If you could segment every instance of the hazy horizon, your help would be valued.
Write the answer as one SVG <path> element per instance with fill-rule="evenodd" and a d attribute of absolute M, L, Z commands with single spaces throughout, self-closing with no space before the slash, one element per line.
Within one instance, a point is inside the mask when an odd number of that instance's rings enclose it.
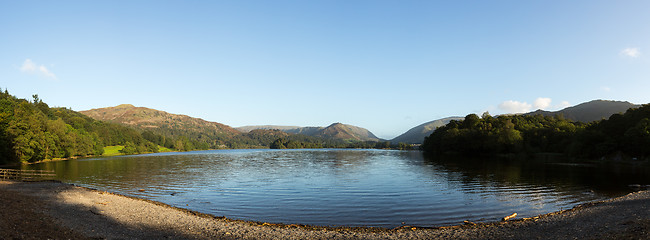
<path fill-rule="evenodd" d="M 650 33 L 647 29 L 649 1 L 574 1 L 514 2 L 510 1 L 472 2 L 413 1 L 248 1 L 244 2 L 210 1 L 183 2 L 136 1 L 91 2 L 81 1 L 0 1 L 0 28 L 4 34 L 0 41 L 0 87 L 22 99 L 37 93 L 46 103 L 79 111 L 128 104 L 195 117 L 236 127 L 252 125 L 324 126 L 338 122 L 366 128 L 382 139 L 390 139 L 420 124 L 441 118 L 488 111 L 493 114 L 528 112 L 540 109 L 551 111 L 597 99 L 628 101 L 635 104 L 649 103 L 650 63 L 645 53 L 650 47 Z"/>

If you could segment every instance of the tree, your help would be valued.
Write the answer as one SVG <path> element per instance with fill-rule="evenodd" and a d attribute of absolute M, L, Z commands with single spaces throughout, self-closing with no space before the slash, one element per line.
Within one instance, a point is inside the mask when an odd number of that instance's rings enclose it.
<path fill-rule="evenodd" d="M 624 141 L 625 151 L 629 154 L 633 156 L 640 157 L 644 157 L 650 154 L 650 118 L 643 118 L 633 127 L 628 129 L 624 134 Z"/>
<path fill-rule="evenodd" d="M 480 121 L 480 118 L 475 114 L 470 114 L 466 116 L 463 122 L 464 126 L 462 127 L 469 129 L 471 129 L 477 126 Z"/>
<path fill-rule="evenodd" d="M 411 145 L 403 142 L 399 142 L 398 145 L 398 149 L 403 150 L 410 150 L 412 149 Z"/>
<path fill-rule="evenodd" d="M 124 148 L 121 150 L 118 151 L 126 155 L 134 154 L 138 153 L 138 152 L 137 148 L 135 144 L 129 141 L 124 144 Z"/>
<path fill-rule="evenodd" d="M 288 141 L 286 139 L 282 138 L 277 138 L 272 144 L 271 142 L 270 148 L 273 149 L 286 149 L 287 147 L 286 145 Z"/>

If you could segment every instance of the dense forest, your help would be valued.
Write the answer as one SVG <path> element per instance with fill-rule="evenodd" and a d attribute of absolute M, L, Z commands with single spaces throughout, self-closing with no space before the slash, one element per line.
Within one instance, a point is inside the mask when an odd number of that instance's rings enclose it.
<path fill-rule="evenodd" d="M 646 104 L 638 108 L 632 108 L 623 114 L 614 114 L 609 119 L 587 123 L 576 122 L 565 119 L 561 115 L 555 116 L 529 115 L 506 115 L 493 117 L 486 113 L 481 118 L 474 114 L 467 115 L 463 121 L 452 121 L 448 124 L 435 130 L 430 136 L 426 137 L 421 147 L 426 152 L 435 154 L 448 153 L 456 153 L 466 155 L 523 154 L 546 153 L 559 153 L 578 158 L 599 158 L 617 156 L 624 156 L 638 159 L 650 157 L 650 105 Z"/>
<path fill-rule="evenodd" d="M 51 108 L 36 95 L 33 95 L 33 101 L 15 98 L 5 90 L 0 92 L 0 164 L 19 162 L 25 163 L 49 159 L 65 158 L 81 156 L 101 155 L 105 146 L 118 145 L 125 145 L 125 153 L 135 153 L 154 152 L 158 151 L 157 145 L 148 139 L 160 139 L 160 136 L 153 134 L 146 135 L 136 130 L 117 124 L 103 122 L 94 120 L 77 112 L 64 108 Z"/>

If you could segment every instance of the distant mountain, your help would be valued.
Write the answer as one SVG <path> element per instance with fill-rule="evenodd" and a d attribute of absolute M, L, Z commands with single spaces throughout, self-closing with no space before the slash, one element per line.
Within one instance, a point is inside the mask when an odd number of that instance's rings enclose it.
<path fill-rule="evenodd" d="M 251 126 L 238 127 L 236 129 L 242 132 L 250 131 L 256 129 L 277 129 L 288 133 L 297 134 L 301 134 L 309 136 L 340 140 L 353 141 L 382 141 L 367 129 L 355 126 L 339 123 L 335 123 L 325 127 L 306 127 L 284 126 L 271 125 Z"/>
<path fill-rule="evenodd" d="M 291 129 L 283 130 L 290 133 L 307 135 L 308 136 L 315 136 L 320 135 L 320 132 L 324 129 L 326 129 L 323 127 L 300 127 L 295 129 Z"/>
<path fill-rule="evenodd" d="M 580 104 L 557 111 L 552 112 L 540 110 L 524 114 L 525 115 L 539 115 L 548 116 L 563 115 L 564 118 L 585 123 L 609 118 L 612 114 L 623 113 L 629 110 L 627 109 L 641 107 L 637 105 L 624 101 L 593 100 L 585 103 Z"/>
<path fill-rule="evenodd" d="M 381 140 L 368 130 L 364 128 L 359 127 L 340 123 L 335 123 L 317 132 L 315 136 L 320 137 L 336 139 L 348 140 L 367 141 L 379 141 Z"/>
<path fill-rule="evenodd" d="M 432 121 L 419 125 L 396 137 L 390 141 L 393 143 L 399 143 L 399 142 L 415 144 L 421 144 L 424 140 L 425 137 L 430 135 L 436 128 L 443 126 L 450 122 L 452 120 L 463 120 L 463 117 L 447 117 L 449 118 L 444 118 Z"/>
<path fill-rule="evenodd" d="M 267 130 L 271 130 L 275 129 L 284 131 L 296 129 L 297 129 L 302 127 L 296 126 L 291 126 L 271 125 L 260 125 L 258 126 L 248 126 L 236 127 L 235 129 L 241 132 L 246 133 L 247 133 L 253 130 L 262 129 Z"/>

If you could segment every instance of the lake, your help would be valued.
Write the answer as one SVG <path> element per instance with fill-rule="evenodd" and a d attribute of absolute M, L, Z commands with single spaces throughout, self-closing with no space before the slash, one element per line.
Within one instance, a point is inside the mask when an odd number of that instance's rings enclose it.
<path fill-rule="evenodd" d="M 81 159 L 29 165 L 24 168 L 55 170 L 58 178 L 67 183 L 158 201 L 174 206 L 234 219 L 279 223 L 330 226 L 362 226 L 391 228 L 403 225 L 411 225 L 427 227 L 460 224 L 465 220 L 477 222 L 495 221 L 516 211 L 522 218 L 570 208 L 581 203 L 619 196 L 633 191 L 629 184 L 650 184 L 650 169 L 644 165 L 622 164 L 578 164 L 537 160 L 522 161 L 478 159 L 470 160 L 458 158 L 429 159 L 417 151 L 321 149 L 295 150 L 258 150 L 219 150 Z"/>

